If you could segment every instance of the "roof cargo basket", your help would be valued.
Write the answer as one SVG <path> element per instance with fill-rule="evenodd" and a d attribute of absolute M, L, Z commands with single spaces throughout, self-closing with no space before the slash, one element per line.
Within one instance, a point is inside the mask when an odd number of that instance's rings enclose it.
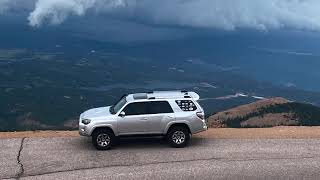
<path fill-rule="evenodd" d="M 150 99 L 171 99 L 182 98 L 186 98 L 195 100 L 199 100 L 200 97 L 199 96 L 197 93 L 190 91 L 152 91 L 154 92 L 140 93 L 132 94 L 131 98 L 135 100 Z"/>

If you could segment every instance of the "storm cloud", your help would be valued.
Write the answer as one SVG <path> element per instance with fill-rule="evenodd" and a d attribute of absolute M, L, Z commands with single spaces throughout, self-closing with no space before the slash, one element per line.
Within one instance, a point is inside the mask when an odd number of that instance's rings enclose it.
<path fill-rule="evenodd" d="M 0 0 L 0 14 L 5 13 L 8 9 L 10 5 L 11 5 L 10 0 Z"/>
<path fill-rule="evenodd" d="M 43 24 L 43 23 L 47 21 L 51 24 L 59 24 L 66 20 L 68 17 L 73 15 L 78 16 L 82 16 L 86 14 L 90 10 L 103 11 L 107 11 L 122 6 L 124 2 L 121 0 L 38 0 L 35 5 L 35 9 L 31 12 L 28 18 L 30 26 L 39 26 Z"/>
<path fill-rule="evenodd" d="M 30 11 L 28 19 L 31 26 L 41 26 L 47 24 L 60 24 L 72 16 L 88 16 L 94 14 L 100 14 L 104 16 L 121 17 L 143 21 L 153 24 L 186 26 L 191 27 L 211 28 L 224 30 L 251 29 L 266 30 L 284 28 L 309 30 L 316 31 L 320 30 L 320 0 L 160 0 L 67 0 L 36 0 Z M 9 5 L 8 0 L 0 0 L 0 12 L 8 8 Z"/>

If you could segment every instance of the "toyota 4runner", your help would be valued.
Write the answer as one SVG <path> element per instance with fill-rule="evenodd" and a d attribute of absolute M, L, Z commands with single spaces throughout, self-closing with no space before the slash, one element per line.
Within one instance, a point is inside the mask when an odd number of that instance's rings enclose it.
<path fill-rule="evenodd" d="M 80 135 L 92 137 L 92 141 L 95 147 L 100 150 L 107 150 L 112 146 L 118 137 L 136 135 L 146 135 L 165 136 L 171 146 L 179 148 L 187 145 L 191 135 L 200 132 L 207 130 L 207 126 L 205 121 L 203 108 L 198 103 L 199 97 L 198 93 L 185 91 L 156 91 L 153 92 L 124 95 L 118 102 L 111 106 L 96 108 L 88 110 L 80 115 L 79 124 L 79 131 Z"/>

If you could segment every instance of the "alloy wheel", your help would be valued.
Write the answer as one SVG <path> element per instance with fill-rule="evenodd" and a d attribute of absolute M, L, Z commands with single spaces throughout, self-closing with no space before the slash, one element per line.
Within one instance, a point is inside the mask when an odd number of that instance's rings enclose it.
<path fill-rule="evenodd" d="M 96 141 L 97 139 L 97 144 L 102 147 L 105 147 L 109 145 L 111 141 L 111 140 L 108 134 L 100 134 L 98 135 Z"/>
<path fill-rule="evenodd" d="M 181 144 L 184 143 L 184 142 L 186 138 L 185 133 L 181 131 L 177 131 L 173 133 L 172 138 L 173 142 L 177 144 Z"/>

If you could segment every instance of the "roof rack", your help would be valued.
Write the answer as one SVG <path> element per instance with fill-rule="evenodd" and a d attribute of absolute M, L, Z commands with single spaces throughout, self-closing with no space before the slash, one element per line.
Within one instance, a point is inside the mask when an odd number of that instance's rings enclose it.
<path fill-rule="evenodd" d="M 152 91 L 154 92 L 140 93 L 132 94 L 132 96 L 128 98 L 132 100 L 149 99 L 169 99 L 186 98 L 190 98 L 196 100 L 197 100 L 200 98 L 198 94 L 194 92 L 184 91 Z"/>
<path fill-rule="evenodd" d="M 146 93 L 148 94 L 152 94 L 156 92 L 178 92 L 180 91 L 150 91 Z M 180 92 L 183 93 L 188 93 L 188 91 L 186 90 L 181 90 Z"/>

